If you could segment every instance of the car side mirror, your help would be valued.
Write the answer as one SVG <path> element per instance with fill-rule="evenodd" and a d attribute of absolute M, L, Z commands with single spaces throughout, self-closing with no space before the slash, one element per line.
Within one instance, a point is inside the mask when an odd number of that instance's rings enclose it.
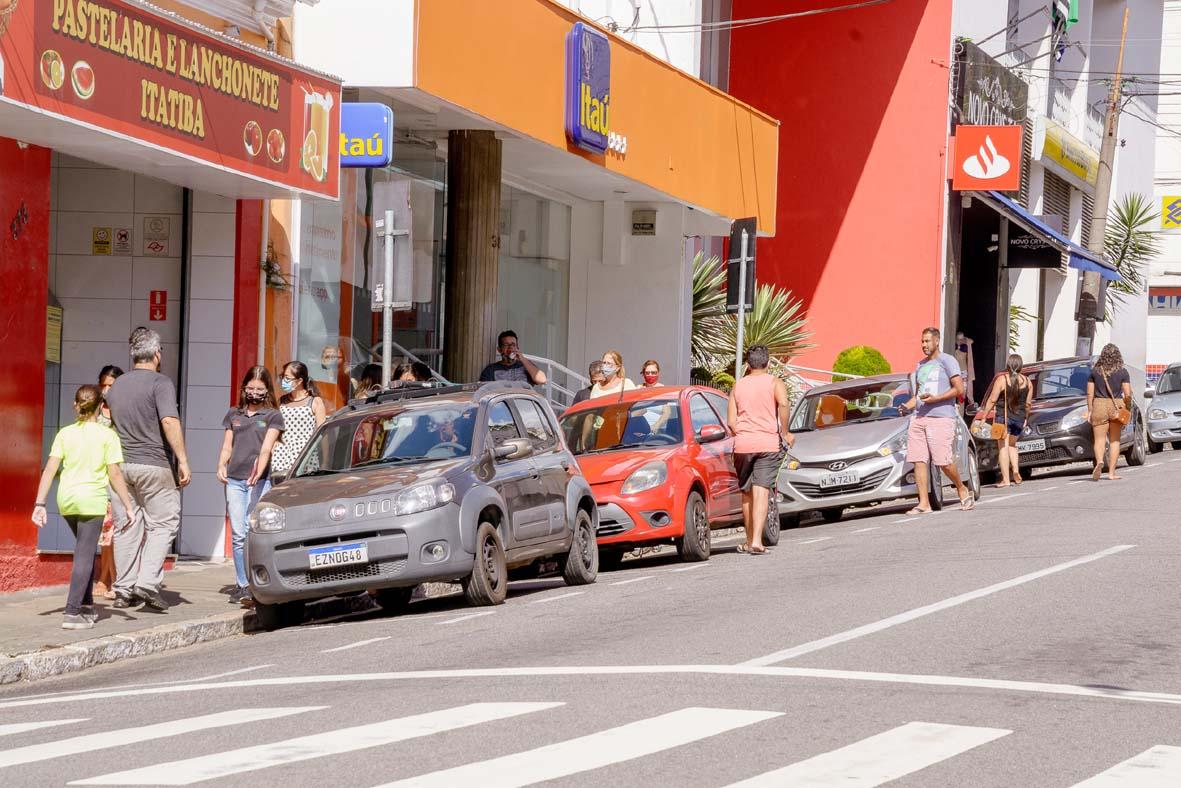
<path fill-rule="evenodd" d="M 532 444 L 530 440 L 521 438 L 507 440 L 494 448 L 494 456 L 497 461 L 526 459 L 533 454 Z"/>
<path fill-rule="evenodd" d="M 714 442 L 725 439 L 726 435 L 725 429 L 718 425 L 714 424 L 706 424 L 700 430 L 697 435 L 697 441 L 702 444 Z"/>
<path fill-rule="evenodd" d="M 1147 388 L 1144 392 L 1144 399 L 1152 399 L 1154 395 L 1154 388 Z"/>
<path fill-rule="evenodd" d="M 282 483 L 288 478 L 288 474 L 284 472 L 285 473 L 272 473 L 270 476 L 271 487 L 277 486 Z"/>

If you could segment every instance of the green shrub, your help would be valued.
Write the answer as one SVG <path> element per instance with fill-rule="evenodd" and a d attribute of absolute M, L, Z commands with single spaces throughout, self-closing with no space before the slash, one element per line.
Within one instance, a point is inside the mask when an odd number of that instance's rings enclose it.
<path fill-rule="evenodd" d="M 728 391 L 733 388 L 735 381 L 733 375 L 727 372 L 718 372 L 712 377 L 712 382 L 715 387 L 724 391 Z"/>
<path fill-rule="evenodd" d="M 861 345 L 848 348 L 839 353 L 833 365 L 834 373 L 845 373 L 833 375 L 834 381 L 851 379 L 847 376 L 869 376 L 889 373 L 891 369 L 889 363 L 879 351 L 869 346 Z"/>

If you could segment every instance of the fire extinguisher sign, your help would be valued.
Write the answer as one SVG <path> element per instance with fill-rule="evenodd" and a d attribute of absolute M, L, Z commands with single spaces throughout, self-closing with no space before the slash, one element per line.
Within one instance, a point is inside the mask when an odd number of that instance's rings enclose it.
<path fill-rule="evenodd" d="M 163 290 L 150 290 L 149 317 L 150 321 L 165 321 L 167 318 L 167 291 Z"/>

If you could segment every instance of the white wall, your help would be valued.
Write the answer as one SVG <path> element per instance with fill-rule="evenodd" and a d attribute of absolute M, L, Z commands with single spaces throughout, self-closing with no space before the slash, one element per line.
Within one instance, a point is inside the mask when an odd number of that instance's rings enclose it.
<path fill-rule="evenodd" d="M 1172 133 L 1157 130 L 1155 137 L 1156 164 L 1153 202 L 1154 210 L 1160 207 L 1162 197 L 1181 194 L 1181 138 Z M 1181 315 L 1153 315 L 1147 318 L 1147 345 L 1146 364 L 1165 365 L 1181 358 Z M 1161 253 L 1150 268 L 1149 285 L 1173 287 L 1181 286 L 1181 230 L 1168 230 L 1159 235 Z M 1181 46 L 1176 45 L 1181 36 L 1181 0 L 1166 0 L 1160 36 L 1168 43 L 1162 50 L 1160 73 L 1181 73 Z M 1181 120 L 1181 95 L 1166 95 L 1158 98 L 1157 122 L 1176 130 Z"/>
<path fill-rule="evenodd" d="M 414 58 L 415 35 L 414 0 L 325 0 L 315 5 L 295 3 L 293 30 L 293 56 L 300 64 L 341 77 L 347 87 L 411 87 L 414 83 Z"/>
<path fill-rule="evenodd" d="M 697 29 L 679 30 L 632 30 L 633 27 L 642 28 L 700 25 L 702 9 L 700 0 L 559 0 L 562 4 L 605 27 L 617 26 L 616 35 L 639 46 L 672 65 L 695 76 L 700 76 L 700 54 L 701 34 Z"/>

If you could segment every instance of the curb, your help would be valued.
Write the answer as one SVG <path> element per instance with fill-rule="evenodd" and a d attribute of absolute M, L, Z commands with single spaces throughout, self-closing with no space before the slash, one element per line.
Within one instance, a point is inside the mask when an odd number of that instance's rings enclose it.
<path fill-rule="evenodd" d="M 203 618 L 163 625 L 124 634 L 117 634 L 41 651 L 0 659 L 0 685 L 37 680 L 80 671 L 96 666 L 168 651 L 257 631 L 255 616 L 250 611 L 234 611 Z M 310 602 L 306 610 L 306 620 L 310 621 L 376 610 L 377 606 L 367 594 Z M 433 598 L 454 593 L 454 584 L 422 584 L 413 599 Z"/>

